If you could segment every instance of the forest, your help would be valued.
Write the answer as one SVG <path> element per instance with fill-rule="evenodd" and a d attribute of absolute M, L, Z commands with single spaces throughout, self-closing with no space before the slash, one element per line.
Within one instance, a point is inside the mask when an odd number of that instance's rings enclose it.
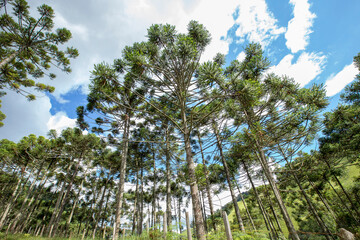
<path fill-rule="evenodd" d="M 270 239 L 313 240 L 360 239 L 360 74 L 346 87 L 336 108 L 326 113 L 328 100 L 324 86 L 315 84 L 308 88 L 303 88 L 291 78 L 274 74 L 268 71 L 271 64 L 259 43 L 251 43 L 245 46 L 245 59 L 226 62 L 226 56 L 218 54 L 210 61 L 202 62 L 201 57 L 211 40 L 211 33 L 198 21 L 189 21 L 186 33 L 179 33 L 172 24 L 153 24 L 144 35 L 147 41 L 138 42 L 124 48 L 121 56 L 110 63 L 104 62 L 95 64 L 91 72 L 87 104 L 77 107 L 77 127 L 64 129 L 61 133 L 51 129 L 46 136 L 29 135 L 16 142 L 0 139 L 0 239 L 192 239 L 261 240 Z M 39 17 L 31 16 L 26 0 L 0 1 L 3 13 L 0 18 L 0 98 L 10 90 L 36 102 L 34 90 L 50 94 L 56 89 L 52 86 L 41 83 L 38 79 L 45 77 L 57 80 L 55 74 L 50 71 L 54 68 L 71 74 L 70 60 L 78 56 L 77 48 L 66 46 L 72 34 L 67 28 L 54 29 L 54 11 L 50 6 L 42 5 L 37 9 Z M 360 53 L 354 53 L 354 64 L 360 72 Z M 0 122 L 6 118 L 5 114 L 0 111 Z"/>

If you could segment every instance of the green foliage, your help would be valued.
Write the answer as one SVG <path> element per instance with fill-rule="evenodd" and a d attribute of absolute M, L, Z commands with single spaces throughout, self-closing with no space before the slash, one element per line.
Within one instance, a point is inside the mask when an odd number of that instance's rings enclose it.
<path fill-rule="evenodd" d="M 57 47 L 64 44 L 71 39 L 71 32 L 65 28 L 53 30 L 54 26 L 53 18 L 55 17 L 53 9 L 49 6 L 44 4 L 37 8 L 39 16 L 38 20 L 30 15 L 29 6 L 26 0 L 15 0 L 11 1 L 4 1 L 0 8 L 6 10 L 0 17 L 0 95 L 4 93 L 3 89 L 10 89 L 27 96 L 28 100 L 35 100 L 35 95 L 30 93 L 22 88 L 33 88 L 39 91 L 53 93 L 54 87 L 29 79 L 29 75 L 36 80 L 46 75 L 51 79 L 56 77 L 54 73 L 47 73 L 52 65 L 68 73 L 71 72 L 70 63 L 70 58 L 74 58 L 78 56 L 78 52 L 74 47 L 69 47 L 65 50 L 61 50 Z M 5 116 L 0 111 L 0 123 Z M 10 6 L 12 10 L 10 13 Z"/>

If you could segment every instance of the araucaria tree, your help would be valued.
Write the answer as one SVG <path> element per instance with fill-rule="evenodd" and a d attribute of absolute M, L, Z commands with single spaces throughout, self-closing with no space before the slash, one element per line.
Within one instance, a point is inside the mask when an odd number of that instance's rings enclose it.
<path fill-rule="evenodd" d="M 183 137 L 187 167 L 189 171 L 189 184 L 191 192 L 194 216 L 195 216 L 196 234 L 199 239 L 205 239 L 205 229 L 202 214 L 198 188 L 195 175 L 195 166 L 190 141 L 190 134 L 206 116 L 207 112 L 202 112 L 197 106 L 203 103 L 203 99 L 195 91 L 197 80 L 195 73 L 199 65 L 200 58 L 203 52 L 210 41 L 210 34 L 203 26 L 195 21 L 191 21 L 188 26 L 188 34 L 182 34 L 177 33 L 174 26 L 168 25 L 153 25 L 148 30 L 148 42 L 136 43 L 131 47 L 125 47 L 123 54 L 123 70 L 139 82 L 145 82 L 151 85 L 152 89 L 151 96 L 143 99 L 155 109 L 155 114 L 169 120 Z M 171 109 L 172 113 L 162 110 L 163 106 L 159 105 L 160 101 L 154 101 L 161 97 L 165 98 L 175 107 Z"/>
<path fill-rule="evenodd" d="M 263 52 L 260 45 L 256 44 L 250 44 L 246 49 L 246 56 L 243 62 L 234 61 L 224 72 L 227 80 L 224 89 L 231 97 L 228 102 L 227 108 L 235 120 L 237 125 L 242 125 L 250 143 L 251 143 L 275 197 L 289 232 L 291 239 L 298 240 L 299 238 L 277 186 L 274 176 L 270 167 L 268 155 L 278 151 L 277 147 L 281 146 L 285 146 L 300 139 L 307 141 L 312 134 L 316 131 L 319 120 L 319 114 L 322 109 L 327 106 L 327 101 L 325 95 L 325 90 L 320 86 L 314 85 L 311 89 L 301 88 L 292 80 L 286 77 L 279 77 L 273 74 L 264 75 L 269 66 L 268 60 L 263 56 Z M 294 154 L 294 148 L 289 155 Z"/>
<path fill-rule="evenodd" d="M 53 30 L 54 26 L 53 18 L 55 17 L 53 9 L 49 6 L 44 4 L 38 7 L 39 19 L 30 16 L 29 5 L 25 0 L 14 0 L 12 1 L 2 1 L 0 4 L 0 10 L 4 11 L 0 18 L 0 97 L 5 94 L 2 90 L 5 89 L 13 90 L 26 96 L 30 100 L 34 100 L 36 96 L 23 88 L 34 88 L 39 91 L 54 92 L 54 87 L 30 79 L 29 75 L 36 80 L 47 75 L 50 79 L 54 79 L 57 75 L 47 72 L 52 65 L 66 72 L 71 72 L 70 63 L 70 58 L 74 58 L 78 56 L 78 52 L 74 47 L 69 47 L 64 50 L 58 48 L 71 39 L 71 32 L 65 28 Z M 6 117 L 1 112 L 0 121 Z"/>

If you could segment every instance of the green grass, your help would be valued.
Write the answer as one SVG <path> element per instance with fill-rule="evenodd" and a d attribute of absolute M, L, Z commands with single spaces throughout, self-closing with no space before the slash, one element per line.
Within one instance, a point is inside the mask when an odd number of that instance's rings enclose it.
<path fill-rule="evenodd" d="M 51 240 L 77 240 L 82 238 L 61 238 L 59 237 L 49 238 L 37 236 L 33 236 L 29 234 L 9 234 L 7 235 L 3 233 L 0 233 L 0 239 L 7 240 Z"/>

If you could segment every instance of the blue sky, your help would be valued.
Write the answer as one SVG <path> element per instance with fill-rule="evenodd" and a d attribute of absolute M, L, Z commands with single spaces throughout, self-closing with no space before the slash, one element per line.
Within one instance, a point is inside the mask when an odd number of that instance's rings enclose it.
<path fill-rule="evenodd" d="M 219 51 L 227 55 L 227 61 L 243 58 L 243 48 L 250 42 L 260 42 L 272 64 L 271 71 L 281 75 L 286 74 L 295 79 L 301 86 L 308 87 L 315 83 L 325 83 L 331 103 L 327 111 L 338 105 L 341 90 L 354 79 L 357 72 L 352 62 L 353 57 L 360 51 L 360 28 L 358 24 L 360 20 L 360 0 L 340 1 L 330 0 L 324 1 L 302 0 L 228 0 L 224 1 L 208 0 L 175 0 L 171 1 L 151 0 L 113 0 L 101 1 L 97 0 L 59 1 L 31 0 L 32 11 L 35 12 L 35 7 L 45 3 L 53 7 L 56 14 L 56 26 L 69 28 L 74 36 L 69 44 L 79 49 L 80 56 L 72 62 L 73 73 L 69 74 L 58 72 L 58 76 L 52 83 L 56 88 L 54 95 L 37 94 L 39 99 L 34 102 L 29 102 L 21 96 L 10 92 L 6 97 L 2 98 L 3 104 L 2 110 L 7 116 L 4 127 L 0 128 L 0 137 L 16 141 L 29 134 L 44 135 L 53 127 L 59 131 L 68 126 L 75 126 L 76 110 L 77 106 L 86 104 L 86 96 L 90 73 L 94 64 L 104 61 L 111 62 L 122 54 L 120 50 L 136 41 L 145 40 L 146 30 L 152 23 L 169 23 L 175 25 L 180 32 L 185 30 L 188 22 L 194 18 L 205 25 L 212 35 L 212 42 L 203 57 L 204 61 L 210 59 Z M 43 79 L 44 82 L 49 83 L 49 79 Z"/>

